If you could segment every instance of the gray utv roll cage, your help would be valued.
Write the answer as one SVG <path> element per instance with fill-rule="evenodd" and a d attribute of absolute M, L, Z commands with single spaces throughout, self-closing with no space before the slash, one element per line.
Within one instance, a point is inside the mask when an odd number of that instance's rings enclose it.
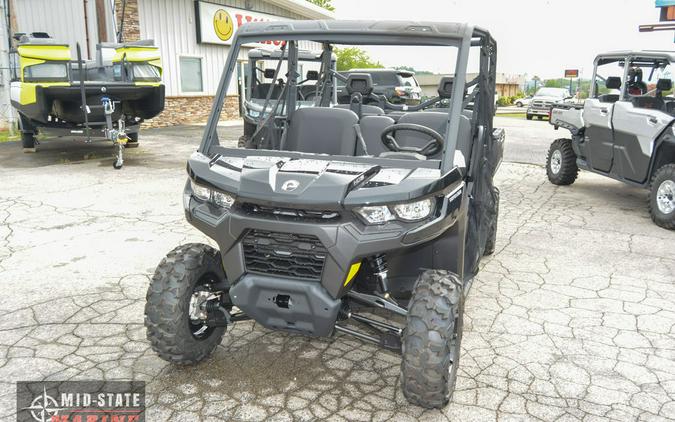
<path fill-rule="evenodd" d="M 473 94 L 475 105 L 471 118 L 472 136 L 478 141 L 473 144 L 485 145 L 491 141 L 486 138 L 493 136 L 492 117 L 494 113 L 494 83 L 496 76 L 496 42 L 486 30 L 463 23 L 443 23 L 404 21 L 277 21 L 248 23 L 241 27 L 235 35 L 223 73 L 221 77 L 199 151 L 206 155 L 218 152 L 232 156 L 244 156 L 241 150 L 224 148 L 219 145 L 216 129 L 224 104 L 224 100 L 237 63 L 238 54 L 243 45 L 273 40 L 284 41 L 287 51 L 289 75 L 282 109 L 286 109 L 285 122 L 289 122 L 296 109 L 298 48 L 297 40 L 310 40 L 323 45 L 324 57 L 319 83 L 322 87 L 316 106 L 328 107 L 334 94 L 335 80 L 334 72 L 329 72 L 333 44 L 367 45 L 449 46 L 458 48 L 458 53 L 448 114 L 448 122 L 440 167 L 443 175 L 453 168 L 461 114 L 466 104 L 465 93 L 469 86 L 477 85 L 477 89 Z M 476 80 L 466 82 L 470 47 L 480 47 L 480 72 Z M 393 160 L 372 157 L 350 157 L 350 161 L 389 162 Z M 406 163 L 402 167 L 408 167 L 415 162 L 400 160 Z M 422 163 L 417 162 L 415 167 L 428 167 Z M 485 124 L 479 127 L 479 121 Z"/>

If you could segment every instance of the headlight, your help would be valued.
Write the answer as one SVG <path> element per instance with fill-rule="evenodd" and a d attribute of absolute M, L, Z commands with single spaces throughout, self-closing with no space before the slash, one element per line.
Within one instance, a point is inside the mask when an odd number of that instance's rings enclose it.
<path fill-rule="evenodd" d="M 385 206 L 368 206 L 357 208 L 354 211 L 364 220 L 369 224 L 381 224 L 398 219 L 407 222 L 413 222 L 422 220 L 428 217 L 432 214 L 434 207 L 434 199 L 430 198 L 414 202 Z"/>
<path fill-rule="evenodd" d="M 222 192 L 213 190 L 205 186 L 200 185 L 196 183 L 192 180 L 190 180 L 191 187 L 192 191 L 194 197 L 202 201 L 207 201 L 222 208 L 231 208 L 236 199 L 232 195 Z"/>
<path fill-rule="evenodd" d="M 395 205 L 393 208 L 397 217 L 405 221 L 418 221 L 426 218 L 432 213 L 433 203 L 431 199 L 425 199 L 420 201 L 409 203 Z"/>
<path fill-rule="evenodd" d="M 206 201 L 210 200 L 211 190 L 208 188 L 204 186 L 198 184 L 191 180 L 191 188 L 194 196 L 198 199 L 203 200 L 201 201 Z"/>
<path fill-rule="evenodd" d="M 365 207 L 357 208 L 355 211 L 364 219 L 370 224 L 382 224 L 388 221 L 396 219 L 387 206 L 367 206 Z"/>
<path fill-rule="evenodd" d="M 230 208 L 233 204 L 235 200 L 233 196 L 222 192 L 216 191 L 212 191 L 212 202 L 219 206 L 223 208 Z"/>

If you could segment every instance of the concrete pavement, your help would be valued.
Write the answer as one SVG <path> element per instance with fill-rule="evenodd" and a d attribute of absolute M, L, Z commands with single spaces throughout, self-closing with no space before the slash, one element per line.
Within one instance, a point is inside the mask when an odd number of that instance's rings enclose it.
<path fill-rule="evenodd" d="M 20 380 L 131 379 L 148 381 L 148 420 L 402 420 L 562 420 L 673 420 L 675 411 L 675 234 L 652 225 L 646 207 L 646 192 L 584 172 L 572 187 L 555 187 L 547 182 L 542 166 L 504 163 L 496 180 L 503 193 L 496 254 L 485 261 L 468 297 L 458 387 L 451 404 L 443 410 L 425 411 L 406 402 L 399 390 L 399 356 L 341 335 L 323 340 L 269 331 L 249 321 L 230 328 L 216 354 L 196 367 L 179 368 L 162 361 L 149 349 L 143 325 L 144 296 L 152 271 L 165 253 L 182 242 L 207 241 L 184 221 L 181 200 L 186 158 L 200 141 L 201 127 L 145 130 L 138 150 L 129 150 L 123 171 L 112 170 L 111 149 L 104 145 L 64 145 L 66 141 L 46 142 L 38 154 L 22 155 L 18 145 L 0 143 L 0 285 L 4 291 L 0 307 L 0 419 L 12 419 L 15 411 L 14 382 Z M 540 163 L 555 133 L 547 123 L 500 118 L 495 125 L 507 127 L 507 161 Z M 219 128 L 221 142 L 234 142 L 237 128 Z"/>

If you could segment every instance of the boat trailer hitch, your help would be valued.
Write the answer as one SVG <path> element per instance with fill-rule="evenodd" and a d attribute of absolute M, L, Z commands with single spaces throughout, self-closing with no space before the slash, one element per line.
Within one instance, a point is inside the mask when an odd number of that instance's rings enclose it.
<path fill-rule="evenodd" d="M 115 160 L 112 165 L 116 169 L 121 169 L 124 162 L 123 155 L 125 147 L 128 141 L 128 137 L 125 132 L 125 126 L 124 115 L 121 115 L 118 121 L 117 129 L 114 128 L 112 122 L 112 115 L 115 110 L 115 101 L 113 101 L 108 97 L 104 96 L 101 99 L 106 121 L 106 126 L 105 131 L 106 137 L 112 141 L 115 148 Z"/>

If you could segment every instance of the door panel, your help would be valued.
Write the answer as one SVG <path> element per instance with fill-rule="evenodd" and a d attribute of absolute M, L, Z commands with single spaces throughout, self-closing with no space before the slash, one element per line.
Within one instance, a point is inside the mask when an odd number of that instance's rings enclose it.
<path fill-rule="evenodd" d="M 671 115 L 659 110 L 634 107 L 631 102 L 623 101 L 616 103 L 613 115 L 614 136 L 615 140 L 614 147 L 614 165 L 611 172 L 623 178 L 642 183 L 646 181 L 651 157 L 655 141 L 659 135 L 674 119 Z"/>
<path fill-rule="evenodd" d="M 585 144 L 586 159 L 591 168 L 605 172 L 609 172 L 612 163 L 613 153 L 613 139 L 611 119 L 614 103 L 602 103 L 597 99 L 587 99 L 584 105 L 583 117 L 585 125 Z"/>

